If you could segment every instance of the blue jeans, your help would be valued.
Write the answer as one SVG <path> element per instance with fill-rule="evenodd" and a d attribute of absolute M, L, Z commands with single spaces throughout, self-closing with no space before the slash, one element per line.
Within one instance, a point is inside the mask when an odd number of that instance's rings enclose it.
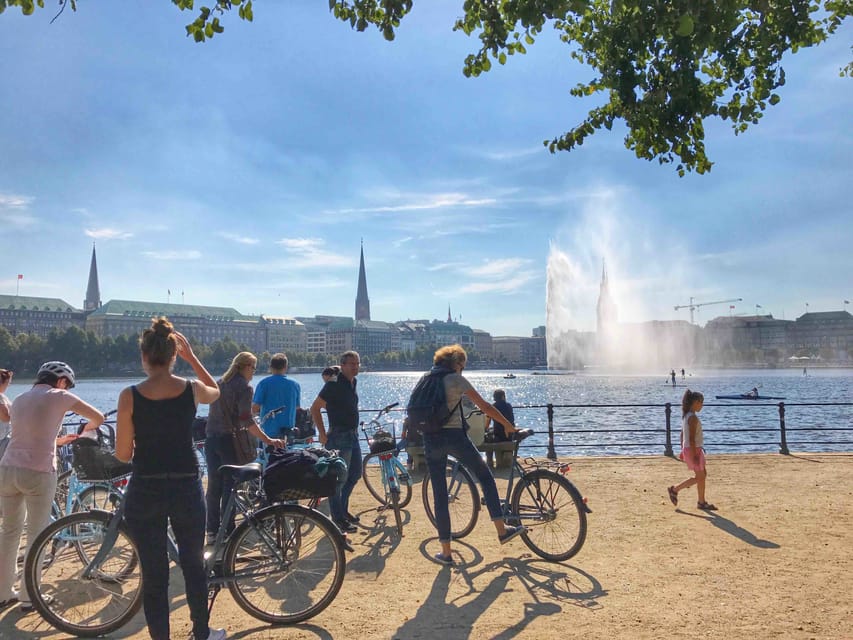
<path fill-rule="evenodd" d="M 434 511 L 439 540 L 448 543 L 451 539 L 451 527 L 448 503 L 448 495 L 446 469 L 448 455 L 452 455 L 464 465 L 477 479 L 481 485 L 487 508 L 492 520 L 503 519 L 503 512 L 493 475 L 478 451 L 463 429 L 447 428 L 435 434 L 424 434 L 424 452 L 433 491 Z"/>
<path fill-rule="evenodd" d="M 208 594 L 203 554 L 204 550 L 205 508 L 201 482 L 198 478 L 162 479 L 149 479 L 133 477 L 127 489 L 125 519 L 138 550 L 143 580 L 143 608 L 151 640 L 166 640 L 170 639 L 168 586 L 169 582 L 169 559 L 167 553 L 167 527 L 170 522 L 179 552 L 179 563 L 182 570 L 195 640 L 205 640 L 209 633 Z"/>
<path fill-rule="evenodd" d="M 335 495 L 329 498 L 330 513 L 334 522 L 339 525 L 347 522 L 347 515 L 349 511 L 349 499 L 354 488 L 362 474 L 362 454 L 357 431 L 353 430 L 333 431 L 329 433 L 325 447 L 330 450 L 337 449 L 340 456 L 346 464 L 348 470 L 346 478 Z"/>
<path fill-rule="evenodd" d="M 233 438 L 230 433 L 222 435 L 209 435 L 205 441 L 205 456 L 208 472 L 208 482 L 206 496 L 206 504 L 207 514 L 206 531 L 211 537 L 216 535 L 220 528 L 221 512 L 230 494 L 232 482 L 229 477 L 224 483 L 218 470 L 220 466 L 228 464 L 237 464 L 233 443 Z M 231 532 L 235 526 L 233 517 L 226 525 L 226 531 Z"/>

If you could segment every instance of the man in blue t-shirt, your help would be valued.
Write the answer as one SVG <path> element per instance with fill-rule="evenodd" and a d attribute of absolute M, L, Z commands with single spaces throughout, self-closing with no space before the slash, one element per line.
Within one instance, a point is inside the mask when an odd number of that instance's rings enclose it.
<path fill-rule="evenodd" d="M 252 415 L 261 420 L 272 410 L 283 408 L 281 412 L 265 421 L 261 426 L 262 430 L 272 438 L 280 438 L 289 435 L 295 425 L 296 411 L 301 402 L 301 389 L 298 383 L 287 377 L 288 361 L 287 356 L 282 353 L 275 353 L 270 360 L 270 376 L 260 381 L 255 388 L 252 404 Z"/>

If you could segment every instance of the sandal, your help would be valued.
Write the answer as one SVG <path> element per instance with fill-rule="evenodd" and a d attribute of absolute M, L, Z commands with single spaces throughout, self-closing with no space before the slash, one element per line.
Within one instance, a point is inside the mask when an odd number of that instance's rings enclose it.
<path fill-rule="evenodd" d="M 715 511 L 719 509 L 713 504 L 706 502 L 697 502 L 697 508 L 701 510 L 710 511 Z"/>
<path fill-rule="evenodd" d="M 675 490 L 674 486 L 670 486 L 669 488 L 668 486 L 668 492 L 669 498 L 673 505 L 677 506 L 678 502 L 677 493 L 679 493 Z"/>
<path fill-rule="evenodd" d="M 0 601 L 0 610 L 4 609 L 19 602 L 19 598 L 16 596 L 10 598 L 2 601 Z"/>

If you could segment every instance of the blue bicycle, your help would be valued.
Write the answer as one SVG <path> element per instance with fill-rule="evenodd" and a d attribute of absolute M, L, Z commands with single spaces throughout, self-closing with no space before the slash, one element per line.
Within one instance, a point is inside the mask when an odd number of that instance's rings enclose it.
<path fill-rule="evenodd" d="M 407 470 L 396 455 L 396 429 L 393 421 L 385 423 L 380 419 L 399 403 L 393 403 L 381 409 L 367 424 L 361 422 L 361 428 L 367 440 L 371 452 L 363 458 L 362 477 L 369 492 L 381 505 L 377 510 L 393 509 L 397 531 L 401 537 L 403 528 L 401 510 L 409 504 L 412 494 L 411 478 Z"/>

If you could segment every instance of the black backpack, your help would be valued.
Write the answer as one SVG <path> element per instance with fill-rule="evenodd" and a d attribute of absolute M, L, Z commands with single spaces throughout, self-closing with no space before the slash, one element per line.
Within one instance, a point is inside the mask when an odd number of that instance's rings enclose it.
<path fill-rule="evenodd" d="M 444 378 L 453 371 L 443 367 L 434 366 L 431 370 L 423 375 L 414 388 L 407 405 L 407 412 L 409 423 L 409 429 L 416 433 L 427 434 L 439 432 L 460 405 L 461 401 L 451 409 L 447 407 L 447 400 L 444 385 Z"/>

